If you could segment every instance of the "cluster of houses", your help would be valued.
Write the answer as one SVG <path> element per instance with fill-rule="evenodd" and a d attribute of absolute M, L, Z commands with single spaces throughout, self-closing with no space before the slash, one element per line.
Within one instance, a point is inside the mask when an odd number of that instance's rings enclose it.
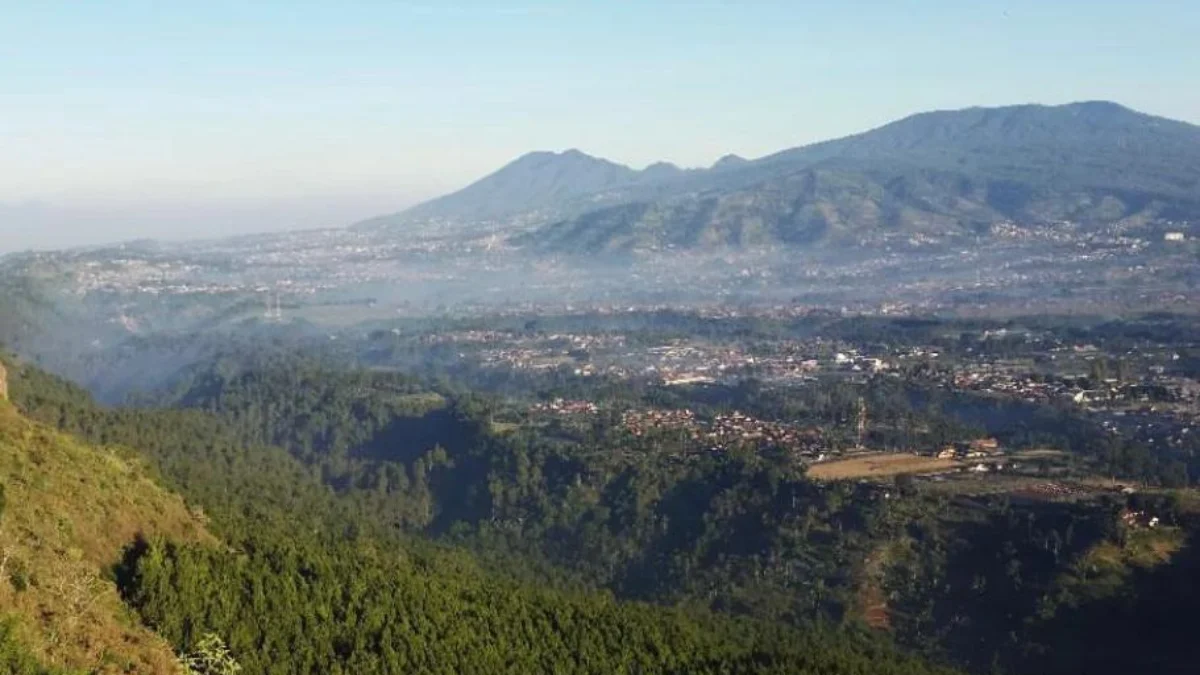
<path fill-rule="evenodd" d="M 1152 529 L 1158 527 L 1160 520 L 1157 516 L 1153 516 L 1144 511 L 1138 511 L 1126 510 L 1121 513 L 1121 521 L 1128 527 L 1132 529 Z"/>
<path fill-rule="evenodd" d="M 536 414 L 544 414 L 568 416 L 573 415 L 587 415 L 594 414 L 598 411 L 598 407 L 594 402 L 583 400 L 570 400 L 557 398 L 551 401 L 536 404 L 530 407 L 530 412 Z"/>
<path fill-rule="evenodd" d="M 690 409 L 674 410 L 652 409 L 625 412 L 622 419 L 625 428 L 634 436 L 641 437 L 653 431 L 677 431 L 685 434 L 688 439 L 711 451 L 723 451 L 730 448 L 752 446 L 762 449 L 771 447 L 787 449 L 799 455 L 816 456 L 828 448 L 819 429 L 804 429 L 788 424 L 764 420 L 739 412 L 718 415 L 708 422 L 700 421 Z"/>
<path fill-rule="evenodd" d="M 422 344 L 441 344 L 448 343 L 479 344 L 496 343 L 513 339 L 514 335 L 506 331 L 486 330 L 462 330 L 464 331 L 441 332 L 422 335 L 418 341 Z"/>
<path fill-rule="evenodd" d="M 649 409 L 647 410 L 634 410 L 626 411 L 622 416 L 622 423 L 625 429 L 635 437 L 640 437 L 655 431 L 670 430 L 680 430 L 688 432 L 694 437 L 698 436 L 699 428 L 694 412 L 689 409 Z"/>
<path fill-rule="evenodd" d="M 753 444 L 762 447 L 786 448 L 803 455 L 817 455 L 825 448 L 822 437 L 818 429 L 802 429 L 793 425 L 767 421 L 737 412 L 715 416 L 708 431 L 703 436 L 703 440 L 718 450 L 738 445 Z"/>
<path fill-rule="evenodd" d="M 955 389 L 1004 394 L 1030 402 L 1070 401 L 1078 405 L 1101 404 L 1127 404 L 1186 401 L 1194 397 L 1191 388 L 1193 382 L 1184 378 L 1165 376 L 1162 366 L 1150 368 L 1150 376 L 1136 381 L 1124 381 L 1111 377 L 1100 382 L 1092 382 L 1082 377 L 1042 376 L 997 364 L 973 364 L 955 372 L 941 384 Z M 1089 348 L 1076 346 L 1077 350 Z"/>
<path fill-rule="evenodd" d="M 860 372 L 864 371 L 868 372 L 877 373 L 891 368 L 891 364 L 879 358 L 862 356 L 853 351 L 847 352 L 838 352 L 834 354 L 833 363 L 836 368 L 840 370 L 847 370 L 855 372 Z"/>
<path fill-rule="evenodd" d="M 1011 372 L 988 365 L 981 364 L 956 372 L 948 384 L 954 389 L 1006 394 L 1030 402 L 1044 402 L 1069 397 L 1078 389 L 1060 381 L 1049 379 L 1035 379 L 1027 373 Z"/>
<path fill-rule="evenodd" d="M 968 442 L 951 444 L 939 449 L 934 455 L 939 459 L 978 459 L 995 457 L 1003 453 L 998 441 L 992 437 L 982 439 L 975 439 Z"/>
<path fill-rule="evenodd" d="M 749 375 L 765 381 L 791 381 L 811 379 L 817 372 L 878 373 L 894 369 L 894 364 L 880 358 L 861 355 L 855 349 L 849 348 L 833 353 L 831 358 L 815 356 L 827 346 L 815 341 L 808 343 L 788 341 L 769 353 L 751 354 L 736 348 L 706 349 L 691 345 L 677 345 L 649 349 L 647 355 L 658 358 L 658 362 L 648 367 L 646 372 L 656 374 L 667 384 L 685 384 L 709 382 Z"/>

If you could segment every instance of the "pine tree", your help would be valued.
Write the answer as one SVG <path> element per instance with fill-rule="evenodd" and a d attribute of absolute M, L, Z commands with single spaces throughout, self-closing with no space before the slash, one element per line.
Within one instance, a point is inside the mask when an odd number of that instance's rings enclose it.
<path fill-rule="evenodd" d="M 210 633 L 205 635 L 199 642 L 193 652 L 181 659 L 181 664 L 188 675 L 235 675 L 242 670 L 240 664 L 235 660 L 222 639 L 218 636 Z"/>

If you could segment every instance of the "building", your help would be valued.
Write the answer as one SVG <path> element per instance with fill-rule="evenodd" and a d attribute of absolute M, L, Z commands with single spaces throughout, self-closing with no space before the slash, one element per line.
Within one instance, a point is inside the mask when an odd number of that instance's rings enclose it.
<path fill-rule="evenodd" d="M 1164 233 L 1164 241 L 1171 242 L 1182 242 L 1186 240 L 1186 235 L 1182 232 L 1174 231 Z"/>
<path fill-rule="evenodd" d="M 999 454 L 1000 450 L 999 443 L 995 438 L 984 438 L 970 441 L 968 445 L 968 454 L 979 456 Z"/>

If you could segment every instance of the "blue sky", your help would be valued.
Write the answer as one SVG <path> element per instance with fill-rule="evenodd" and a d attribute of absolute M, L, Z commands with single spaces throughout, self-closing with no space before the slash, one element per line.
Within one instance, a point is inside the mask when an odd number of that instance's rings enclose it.
<path fill-rule="evenodd" d="M 729 152 L 750 156 L 859 131 L 923 109 L 1108 98 L 1151 113 L 1200 123 L 1200 3 L 1193 0 L 1127 2 L 1071 1 L 698 2 L 320 2 L 66 2 L 0 1 L 0 250 L 85 243 L 137 236 L 181 237 L 344 224 L 458 187 L 529 150 L 575 148 L 639 167 L 659 159 L 702 166 Z"/>

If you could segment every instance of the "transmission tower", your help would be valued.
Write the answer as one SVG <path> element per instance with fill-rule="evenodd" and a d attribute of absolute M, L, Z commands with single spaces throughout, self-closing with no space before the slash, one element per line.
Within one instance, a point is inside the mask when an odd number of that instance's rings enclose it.
<path fill-rule="evenodd" d="M 858 409 L 856 431 L 856 450 L 862 450 L 865 448 L 865 442 L 867 422 L 867 406 L 863 397 L 859 397 L 858 402 Z"/>
<path fill-rule="evenodd" d="M 266 303 L 266 311 L 264 317 L 270 321 L 282 321 L 282 315 L 280 295 L 277 291 L 275 292 L 268 291 Z"/>

